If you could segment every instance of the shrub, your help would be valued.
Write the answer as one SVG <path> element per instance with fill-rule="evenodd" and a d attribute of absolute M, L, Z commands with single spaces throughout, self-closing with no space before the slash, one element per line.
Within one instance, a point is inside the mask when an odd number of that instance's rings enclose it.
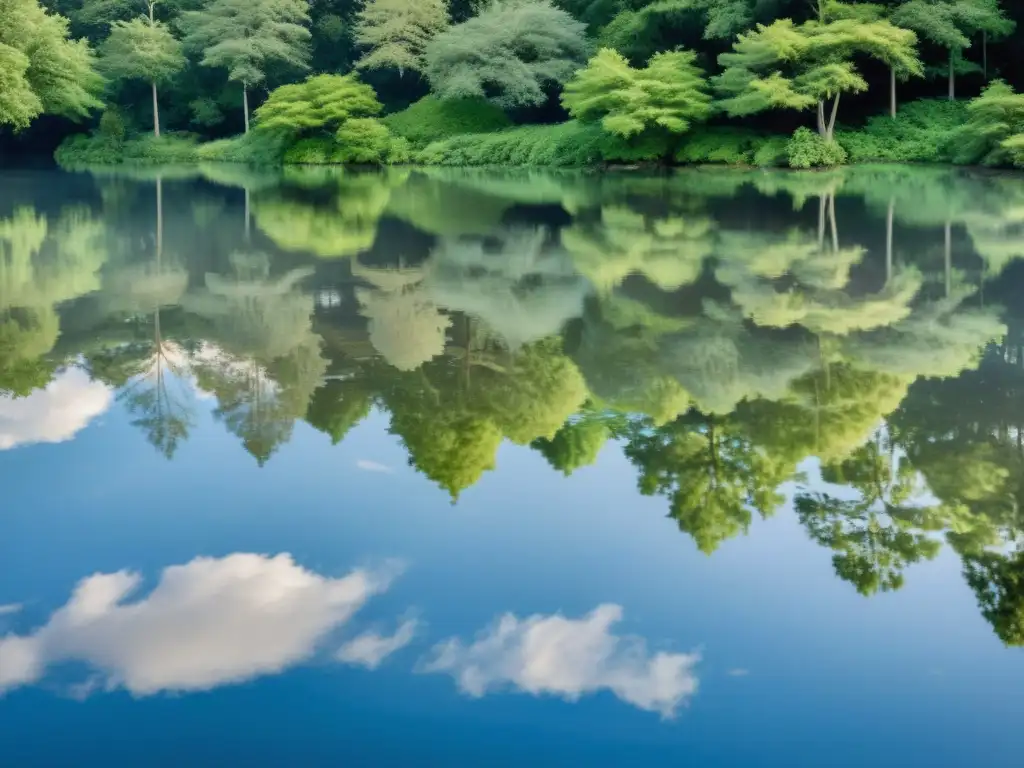
<path fill-rule="evenodd" d="M 847 152 L 852 162 L 948 162 L 952 160 L 951 151 L 953 136 L 967 120 L 967 109 L 963 102 L 951 102 L 947 100 L 921 100 L 905 104 L 894 119 L 888 115 L 878 115 L 869 119 L 862 129 L 842 129 L 836 132 L 836 139 Z"/>
<path fill-rule="evenodd" d="M 209 142 L 197 147 L 197 157 L 203 161 L 241 163 L 260 166 L 279 165 L 282 161 L 289 138 L 284 133 L 267 131 L 255 131 L 227 139 Z"/>
<path fill-rule="evenodd" d="M 402 111 L 386 116 L 383 121 L 393 133 L 408 140 L 413 146 L 423 147 L 432 142 L 467 133 L 480 134 L 501 130 L 511 126 L 509 119 L 501 109 L 482 99 L 468 98 L 464 99 L 442 100 L 432 95 L 428 95 Z"/>
<path fill-rule="evenodd" d="M 780 167 L 785 166 L 789 163 L 788 152 L 788 146 L 789 140 L 783 136 L 769 136 L 761 139 L 759 145 L 753 154 L 752 161 L 753 165 L 760 167 Z"/>
<path fill-rule="evenodd" d="M 354 118 L 344 122 L 336 133 L 337 153 L 341 163 L 382 163 L 387 156 L 391 145 L 391 135 L 387 127 L 378 120 L 371 118 Z"/>
<path fill-rule="evenodd" d="M 122 142 L 105 135 L 100 134 L 93 136 L 77 135 L 66 138 L 55 152 L 55 158 L 60 165 L 67 166 L 128 164 L 139 165 L 153 165 L 191 163 L 198 160 L 197 144 L 193 136 L 171 134 L 158 138 L 151 136 L 136 137 Z"/>
<path fill-rule="evenodd" d="M 114 107 L 108 107 L 103 113 L 100 119 L 97 131 L 97 136 L 102 137 L 111 142 L 118 145 L 123 144 L 127 133 L 126 125 L 123 117 L 119 111 Z"/>
<path fill-rule="evenodd" d="M 980 96 L 970 101 L 966 108 L 968 118 L 954 134 L 950 143 L 954 162 L 962 164 L 980 164 L 990 166 L 1010 165 L 1019 159 L 1018 145 L 1024 140 L 1024 94 L 1015 93 L 1011 86 L 1000 80 L 996 80 L 985 89 Z"/>
<path fill-rule="evenodd" d="M 790 167 L 804 169 L 815 167 L 833 167 L 845 164 L 848 158 L 846 151 L 837 141 L 828 141 L 805 127 L 797 129 L 788 143 L 787 152 Z"/>

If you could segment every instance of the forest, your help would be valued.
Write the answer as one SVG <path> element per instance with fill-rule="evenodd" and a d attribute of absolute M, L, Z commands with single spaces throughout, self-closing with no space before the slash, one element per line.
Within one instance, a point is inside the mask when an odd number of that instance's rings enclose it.
<path fill-rule="evenodd" d="M 823 0 L 0 0 L 0 159 L 55 152 L 62 165 L 230 162 L 264 165 L 373 164 L 559 166 L 648 163 L 812 167 L 885 161 L 1024 167 L 1024 64 L 1024 6 L 1004 0 L 881 0 L 872 4 Z"/>

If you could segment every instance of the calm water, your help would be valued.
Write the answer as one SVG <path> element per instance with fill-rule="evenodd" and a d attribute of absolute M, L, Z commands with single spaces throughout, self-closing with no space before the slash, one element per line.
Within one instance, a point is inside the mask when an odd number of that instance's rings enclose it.
<path fill-rule="evenodd" d="M 260 173 L 213 167 L 124 173 L 3 172 L 0 187 L 0 761 L 8 766 L 378 765 L 1014 766 L 1024 747 L 1024 432 L 1024 177 L 869 167 L 841 174 L 696 171 L 667 176 L 424 171 Z"/>

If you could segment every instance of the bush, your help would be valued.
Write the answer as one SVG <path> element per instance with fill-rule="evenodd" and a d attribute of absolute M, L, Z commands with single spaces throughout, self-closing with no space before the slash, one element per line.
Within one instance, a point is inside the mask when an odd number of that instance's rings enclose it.
<path fill-rule="evenodd" d="M 665 138 L 655 136 L 643 136 L 633 141 L 626 141 L 604 131 L 599 125 L 570 121 L 552 125 L 529 125 L 486 134 L 467 134 L 432 143 L 412 156 L 416 162 L 427 165 L 466 166 L 481 166 L 492 165 L 578 167 L 603 162 L 634 162 L 660 159 L 665 153 Z"/>
<path fill-rule="evenodd" d="M 403 138 L 395 138 L 378 120 L 357 118 L 347 121 L 338 132 L 337 137 L 319 137 L 300 140 L 286 150 L 282 160 L 286 164 L 321 165 L 364 164 L 382 164 L 403 163 L 409 161 L 410 153 L 408 142 Z"/>
<path fill-rule="evenodd" d="M 260 166 L 280 165 L 289 139 L 286 134 L 270 131 L 254 131 L 233 138 L 209 142 L 201 145 L 197 149 L 197 155 L 200 160 L 211 162 L 220 162 L 241 163 Z"/>
<path fill-rule="evenodd" d="M 152 136 L 143 136 L 121 141 L 101 133 L 95 136 L 75 135 L 64 140 L 55 152 L 55 158 L 62 166 L 132 164 L 137 165 L 154 165 L 192 163 L 199 159 L 197 143 L 193 136 L 168 134 L 159 138 Z"/>
<path fill-rule="evenodd" d="M 788 143 L 787 148 L 787 154 L 791 168 L 805 169 L 815 167 L 833 167 L 845 164 L 848 158 L 846 150 L 836 141 L 828 141 L 805 127 L 797 129 Z"/>
<path fill-rule="evenodd" d="M 1024 94 L 1017 94 L 1013 88 L 1002 80 L 996 80 L 986 87 L 980 96 L 970 101 L 966 108 L 968 119 L 954 132 L 950 144 L 953 161 L 959 164 L 979 164 L 989 166 L 1008 166 L 1021 163 L 1018 146 L 1024 139 Z"/>
<path fill-rule="evenodd" d="M 963 102 L 951 102 L 947 100 L 921 100 L 905 104 L 894 119 L 888 115 L 880 115 L 870 118 L 862 129 L 844 129 L 837 131 L 836 139 L 848 153 L 851 162 L 949 162 L 953 160 L 952 153 L 954 135 L 968 119 L 967 108 Z"/>
<path fill-rule="evenodd" d="M 501 130 L 511 126 L 509 119 L 501 109 L 481 99 L 466 99 L 442 100 L 432 95 L 428 95 L 404 110 L 387 116 L 382 120 L 393 133 L 408 140 L 413 147 L 423 147 L 432 142 L 450 138 L 462 134 L 481 134 Z"/>
<path fill-rule="evenodd" d="M 788 152 L 789 139 L 784 136 L 769 136 L 761 139 L 760 144 L 755 151 L 752 158 L 753 165 L 760 167 L 780 167 L 785 166 L 789 163 Z"/>

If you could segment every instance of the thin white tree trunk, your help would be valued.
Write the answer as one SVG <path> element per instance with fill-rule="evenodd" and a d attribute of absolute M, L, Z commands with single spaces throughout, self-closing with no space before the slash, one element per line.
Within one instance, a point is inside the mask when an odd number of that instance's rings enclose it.
<path fill-rule="evenodd" d="M 890 78 L 890 108 L 891 116 L 894 120 L 897 116 L 897 80 L 895 67 L 891 67 Z"/>
<path fill-rule="evenodd" d="M 835 97 L 830 117 L 827 128 L 827 133 L 826 137 L 829 142 L 833 141 L 834 137 L 834 130 L 837 116 L 841 93 L 837 93 Z"/>
<path fill-rule="evenodd" d="M 157 86 L 155 81 L 151 83 L 152 89 L 153 115 L 153 120 L 154 134 L 157 139 L 161 136 L 160 127 L 158 103 Z"/>
<path fill-rule="evenodd" d="M 826 128 L 824 114 L 824 102 L 819 100 L 817 107 L 817 129 L 819 134 L 822 138 L 826 138 Z"/>
<path fill-rule="evenodd" d="M 949 66 L 949 75 L 948 73 L 949 84 L 948 97 L 950 101 L 955 101 L 955 83 L 954 60 L 954 54 L 952 49 L 950 49 Z"/>
<path fill-rule="evenodd" d="M 247 89 L 247 85 L 243 82 L 243 101 L 244 119 L 245 133 L 249 133 L 249 107 Z"/>

